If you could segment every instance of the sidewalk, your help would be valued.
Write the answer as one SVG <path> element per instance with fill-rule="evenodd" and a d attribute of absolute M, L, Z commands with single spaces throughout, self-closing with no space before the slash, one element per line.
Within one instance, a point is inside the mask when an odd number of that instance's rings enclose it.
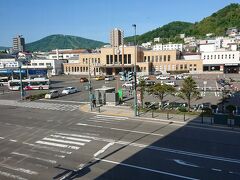
<path fill-rule="evenodd" d="M 82 104 L 79 109 L 84 112 L 93 113 L 101 115 L 112 116 L 117 116 L 135 118 L 140 120 L 144 120 L 164 122 L 184 124 L 188 124 L 192 125 L 212 127 L 227 129 L 231 128 L 232 129 L 239 131 L 240 129 L 240 128 L 221 125 L 212 124 L 212 118 L 210 117 L 203 117 L 195 115 L 177 114 L 171 114 L 167 115 L 166 113 L 158 113 L 156 112 L 152 114 L 152 110 L 145 113 L 141 112 L 140 113 L 138 117 L 134 117 L 134 112 L 132 108 L 128 106 L 101 106 L 99 110 L 99 107 L 94 108 L 91 112 L 90 109 L 89 104 Z"/>
<path fill-rule="evenodd" d="M 159 113 L 150 111 L 146 112 L 140 112 L 138 117 L 136 117 L 134 116 L 134 112 L 132 108 L 128 106 L 104 106 L 93 108 L 93 110 L 91 112 L 90 109 L 89 104 L 83 104 L 85 105 L 80 105 L 80 111 L 86 112 L 99 114 L 113 116 L 119 116 L 137 118 L 145 118 L 155 120 L 162 120 L 171 122 L 190 123 L 188 122 L 202 123 L 202 117 L 190 115 L 178 114 L 171 114 L 167 115 L 166 113 Z M 204 117 L 203 119 L 203 123 L 206 124 L 211 124 L 211 117 Z"/>

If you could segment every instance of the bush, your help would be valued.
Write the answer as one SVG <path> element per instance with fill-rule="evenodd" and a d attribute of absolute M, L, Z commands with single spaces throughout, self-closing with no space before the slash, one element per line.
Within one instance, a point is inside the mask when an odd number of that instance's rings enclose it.
<path fill-rule="evenodd" d="M 44 98 L 46 93 L 41 93 L 39 94 L 26 96 L 25 99 L 27 100 L 34 101 L 35 100 Z"/>
<path fill-rule="evenodd" d="M 177 109 L 181 112 L 187 112 L 187 108 L 183 106 L 181 107 L 180 107 Z"/>

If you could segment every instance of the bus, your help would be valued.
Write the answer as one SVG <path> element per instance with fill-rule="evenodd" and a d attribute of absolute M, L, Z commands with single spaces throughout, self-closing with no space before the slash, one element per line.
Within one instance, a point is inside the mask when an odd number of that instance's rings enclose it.
<path fill-rule="evenodd" d="M 0 84 L 8 86 L 6 85 L 8 85 L 9 77 L 0 77 Z"/>
<path fill-rule="evenodd" d="M 45 78 L 35 78 L 33 79 L 26 79 L 22 80 L 22 85 L 24 90 L 36 90 L 49 89 L 50 87 L 50 83 L 49 79 Z M 8 82 L 8 86 L 9 90 L 20 90 L 20 80 L 16 79 L 12 80 L 9 80 Z"/>

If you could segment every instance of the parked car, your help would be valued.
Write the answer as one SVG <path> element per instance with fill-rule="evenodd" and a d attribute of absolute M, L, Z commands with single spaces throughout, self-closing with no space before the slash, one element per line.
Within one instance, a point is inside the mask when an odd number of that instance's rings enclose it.
<path fill-rule="evenodd" d="M 69 87 L 65 88 L 62 92 L 62 94 L 69 94 L 76 93 L 78 91 L 77 88 L 73 87 Z"/>
<path fill-rule="evenodd" d="M 88 82 L 88 79 L 85 77 L 81 77 L 80 80 L 81 83 L 86 82 Z"/>
<path fill-rule="evenodd" d="M 160 80 L 166 80 L 171 78 L 167 75 L 159 75 L 155 77 L 157 78 L 155 79 Z"/>
<path fill-rule="evenodd" d="M 104 80 L 105 79 L 104 76 L 96 76 L 95 78 L 98 82 L 100 80 Z"/>
<path fill-rule="evenodd" d="M 111 76 L 106 76 L 105 79 L 105 81 L 111 81 L 115 79 L 115 77 L 110 75 Z"/>
<path fill-rule="evenodd" d="M 126 82 L 123 84 L 122 85 L 123 88 L 132 88 L 133 86 L 133 82 L 131 81 L 127 81 L 129 82 Z"/>
<path fill-rule="evenodd" d="M 50 92 L 45 95 L 46 100 L 47 99 L 51 99 L 54 98 L 59 97 L 59 91 L 57 90 L 51 90 Z"/>
<path fill-rule="evenodd" d="M 165 82 L 162 82 L 167 85 L 176 86 L 176 83 L 173 81 L 169 81 Z"/>
<path fill-rule="evenodd" d="M 147 76 L 139 76 L 138 79 L 149 80 L 149 77 Z"/>
<path fill-rule="evenodd" d="M 156 84 L 156 82 L 154 81 L 146 81 L 145 84 L 146 82 L 146 86 L 151 86 Z"/>
<path fill-rule="evenodd" d="M 176 75 L 176 79 L 175 77 L 176 80 L 180 80 L 184 79 L 182 74 L 180 74 Z"/>

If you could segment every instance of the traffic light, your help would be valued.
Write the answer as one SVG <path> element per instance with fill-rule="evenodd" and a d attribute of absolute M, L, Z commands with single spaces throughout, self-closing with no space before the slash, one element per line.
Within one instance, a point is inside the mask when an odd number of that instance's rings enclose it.
<path fill-rule="evenodd" d="M 133 81 L 134 73 L 132 72 L 128 72 L 128 81 Z"/>

